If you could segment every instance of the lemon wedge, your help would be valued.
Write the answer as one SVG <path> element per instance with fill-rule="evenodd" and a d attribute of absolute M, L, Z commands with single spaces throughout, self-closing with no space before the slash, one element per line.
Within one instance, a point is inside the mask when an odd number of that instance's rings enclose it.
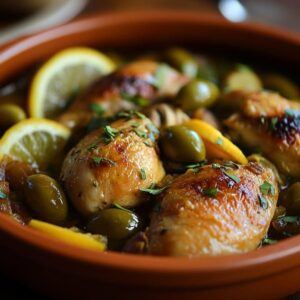
<path fill-rule="evenodd" d="M 103 75 L 109 73 L 115 69 L 115 63 L 108 57 L 104 54 L 92 48 L 80 47 L 75 47 L 62 50 L 45 62 L 35 75 L 31 84 L 29 94 L 29 105 L 28 109 L 30 117 L 47 118 L 53 118 L 60 114 L 74 97 L 88 86 L 94 81 Z"/>
<path fill-rule="evenodd" d="M 242 164 L 247 164 L 247 159 L 240 149 L 235 145 L 228 139 L 222 135 L 222 133 L 212 126 L 206 122 L 196 119 L 192 119 L 182 124 L 183 125 L 195 131 L 202 139 L 205 145 L 206 149 L 206 153 L 208 158 L 218 158 L 230 160 L 235 161 Z"/>
<path fill-rule="evenodd" d="M 45 222 L 33 219 L 28 223 L 28 226 L 36 230 L 44 233 L 65 243 L 83 248 L 87 249 L 101 251 L 105 251 L 106 245 L 100 235 L 96 236 L 75 231 L 71 229 L 65 228 Z"/>
<path fill-rule="evenodd" d="M 45 169 L 50 161 L 62 151 L 62 150 L 70 136 L 70 130 L 57 122 L 45 119 L 31 118 L 30 119 L 26 119 L 9 128 L 4 134 L 0 140 L 0 159 L 6 155 L 10 157 L 14 160 L 20 160 L 40 169 Z"/>

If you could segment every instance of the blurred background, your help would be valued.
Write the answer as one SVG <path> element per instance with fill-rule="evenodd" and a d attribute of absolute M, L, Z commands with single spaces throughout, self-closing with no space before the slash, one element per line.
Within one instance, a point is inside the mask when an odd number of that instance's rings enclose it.
<path fill-rule="evenodd" d="M 299 16 L 300 8 L 300 0 L 192 0 L 150 0 L 146 1 L 134 0 L 32 0 L 0 0 L 0 45 L 14 38 L 66 22 L 76 17 L 95 13 L 99 12 L 150 9 L 198 10 L 201 13 L 214 13 L 220 15 L 229 20 L 235 22 L 253 21 L 267 24 L 283 28 L 290 31 L 300 32 L 300 20 Z"/>

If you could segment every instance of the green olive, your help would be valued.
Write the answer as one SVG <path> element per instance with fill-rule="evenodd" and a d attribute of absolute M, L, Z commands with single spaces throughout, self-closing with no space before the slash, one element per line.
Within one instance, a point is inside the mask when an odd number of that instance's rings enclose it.
<path fill-rule="evenodd" d="M 138 230 L 140 225 L 140 220 L 136 214 L 132 212 L 125 210 L 117 208 L 110 208 L 101 211 L 88 222 L 87 227 L 87 231 L 88 231 L 94 234 L 100 234 L 105 236 L 109 239 L 116 240 L 123 240 L 128 238 Z"/>
<path fill-rule="evenodd" d="M 165 156 L 170 160 L 180 162 L 197 162 L 201 161 L 205 159 L 206 153 L 204 144 L 202 140 L 196 132 L 182 125 L 177 125 L 166 128 L 164 131 L 163 130 L 160 141 L 161 148 Z"/>
<path fill-rule="evenodd" d="M 13 104 L 1 104 L 0 107 L 0 127 L 5 128 L 7 128 L 13 125 L 26 118 L 26 115 L 23 109 L 17 105 Z"/>
<path fill-rule="evenodd" d="M 59 224 L 66 220 L 68 212 L 68 206 L 66 198 L 62 189 L 56 180 L 46 175 L 42 174 L 35 174 L 27 177 L 25 187 L 24 185 L 24 190 L 26 202 L 31 209 L 37 214 L 37 217 L 45 221 L 57 224 Z"/>
<path fill-rule="evenodd" d="M 292 184 L 288 189 L 284 191 L 282 202 L 282 204 L 287 210 L 287 214 L 291 215 L 295 215 L 300 216 L 300 182 L 295 182 L 297 183 Z"/>
<path fill-rule="evenodd" d="M 184 49 L 180 48 L 171 48 L 166 51 L 165 56 L 166 61 L 172 66 L 184 74 L 192 78 L 196 77 L 196 76 L 198 72 L 198 64 L 194 56 L 190 53 Z"/>
<path fill-rule="evenodd" d="M 237 65 L 236 69 L 228 73 L 225 77 L 225 79 L 223 83 L 223 88 L 225 92 L 229 92 L 237 90 L 247 91 L 251 92 L 252 91 L 258 91 L 262 90 L 262 84 L 260 79 L 251 69 L 246 66 L 242 65 Z"/>
<path fill-rule="evenodd" d="M 213 105 L 219 96 L 219 90 L 217 86 L 213 83 L 209 81 L 203 80 L 193 80 L 181 89 L 175 99 L 175 101 L 183 110 L 187 111 L 194 110 L 198 108 L 205 108 Z"/>
<path fill-rule="evenodd" d="M 288 78 L 280 74 L 272 73 L 271 73 L 262 77 L 264 88 L 270 90 L 277 92 L 284 97 L 288 98 L 289 99 L 296 99 L 300 97 L 300 93 L 299 89 L 295 83 L 293 82 Z"/>

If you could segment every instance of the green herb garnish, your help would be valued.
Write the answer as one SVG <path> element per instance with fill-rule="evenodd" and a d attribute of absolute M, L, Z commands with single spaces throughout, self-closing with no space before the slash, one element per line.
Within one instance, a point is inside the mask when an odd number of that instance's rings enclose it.
<path fill-rule="evenodd" d="M 101 104 L 95 103 L 91 103 L 90 107 L 91 111 L 92 111 L 98 115 L 98 116 L 102 116 L 104 114 L 105 110 Z"/>
<path fill-rule="evenodd" d="M 279 118 L 275 117 L 271 119 L 271 128 L 272 130 L 276 130 L 276 125 L 278 121 L 278 119 Z"/>
<path fill-rule="evenodd" d="M 240 165 L 232 161 L 226 161 L 223 165 L 226 167 L 230 168 L 239 169 Z"/>
<path fill-rule="evenodd" d="M 224 170 L 223 169 L 223 173 L 232 180 L 236 183 L 239 183 L 240 182 L 240 178 L 238 176 L 231 174 Z"/>
<path fill-rule="evenodd" d="M 259 187 L 262 194 L 263 195 L 265 196 L 269 194 L 270 192 L 274 197 L 275 193 L 275 189 L 273 185 L 266 181 L 264 181 L 264 183 Z"/>
<path fill-rule="evenodd" d="M 157 195 L 163 192 L 168 186 L 165 186 L 161 188 L 160 187 L 156 187 L 156 186 L 152 184 L 149 188 L 140 188 L 140 191 L 148 193 L 152 195 Z"/>
<path fill-rule="evenodd" d="M 128 209 L 124 208 L 124 207 L 117 203 L 114 203 L 113 206 L 119 209 L 127 212 L 132 213 L 132 211 Z"/>
<path fill-rule="evenodd" d="M 119 133 L 119 130 L 116 129 L 108 125 L 104 126 L 104 132 L 101 138 L 102 138 L 103 142 L 106 144 L 110 143 Z"/>
<path fill-rule="evenodd" d="M 299 221 L 299 217 L 295 216 L 284 216 L 277 219 L 280 220 L 281 220 L 285 222 L 286 223 L 292 223 L 290 224 L 294 223 L 297 223 Z"/>
<path fill-rule="evenodd" d="M 2 191 L 0 189 L 0 199 L 4 199 L 8 198 L 8 195 Z"/>
<path fill-rule="evenodd" d="M 269 205 L 267 200 L 261 195 L 258 195 L 259 201 L 260 206 L 265 210 L 268 209 Z"/>
<path fill-rule="evenodd" d="M 216 197 L 216 196 L 218 192 L 218 188 L 214 187 L 209 188 L 203 189 L 202 194 L 209 197 Z"/>
<path fill-rule="evenodd" d="M 134 133 L 135 131 L 136 135 L 142 138 L 147 138 L 148 137 L 147 133 L 141 130 L 135 129 L 134 128 Z"/>
<path fill-rule="evenodd" d="M 95 157 L 92 158 L 96 165 L 100 165 L 103 162 L 111 165 L 114 166 L 117 164 L 112 160 L 106 158 L 100 157 L 95 156 Z"/>
<path fill-rule="evenodd" d="M 266 239 L 265 237 L 262 241 L 262 244 L 266 245 L 270 245 L 275 244 L 279 241 L 272 239 L 266 237 Z"/>
<path fill-rule="evenodd" d="M 146 180 L 147 177 L 146 172 L 143 167 L 142 169 L 141 167 L 140 172 L 140 176 L 142 180 Z"/>
<path fill-rule="evenodd" d="M 143 107 L 149 105 L 149 100 L 148 100 L 143 97 L 139 95 L 131 95 L 125 92 L 120 92 L 120 96 L 125 100 L 127 101 Z"/>

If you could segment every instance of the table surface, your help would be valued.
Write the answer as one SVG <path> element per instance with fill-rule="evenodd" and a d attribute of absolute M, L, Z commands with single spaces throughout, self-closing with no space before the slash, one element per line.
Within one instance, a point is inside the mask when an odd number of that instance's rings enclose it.
<path fill-rule="evenodd" d="M 81 14 L 81 15 L 85 15 L 99 11 L 108 11 L 106 10 L 115 11 L 124 10 L 160 8 L 161 9 L 189 9 L 194 10 L 196 9 L 202 12 L 212 12 L 219 14 L 217 10 L 216 3 L 215 1 L 203 0 L 191 0 L 187 1 L 177 0 L 154 0 L 150 1 L 132 0 L 128 0 L 124 1 L 120 0 L 100 0 L 102 1 L 92 0 L 88 4 Z M 40 295 L 5 274 L 1 273 L 0 269 L 0 283 L 1 299 L 18 299 L 22 298 L 25 299 L 29 298 L 34 299 L 47 299 L 47 296 Z M 0 27 L 6 27 L 20 18 L 20 16 L 5 14 L 1 14 L 0 10 Z M 290 300 L 300 300 L 300 295 L 294 295 L 287 298 Z"/>

